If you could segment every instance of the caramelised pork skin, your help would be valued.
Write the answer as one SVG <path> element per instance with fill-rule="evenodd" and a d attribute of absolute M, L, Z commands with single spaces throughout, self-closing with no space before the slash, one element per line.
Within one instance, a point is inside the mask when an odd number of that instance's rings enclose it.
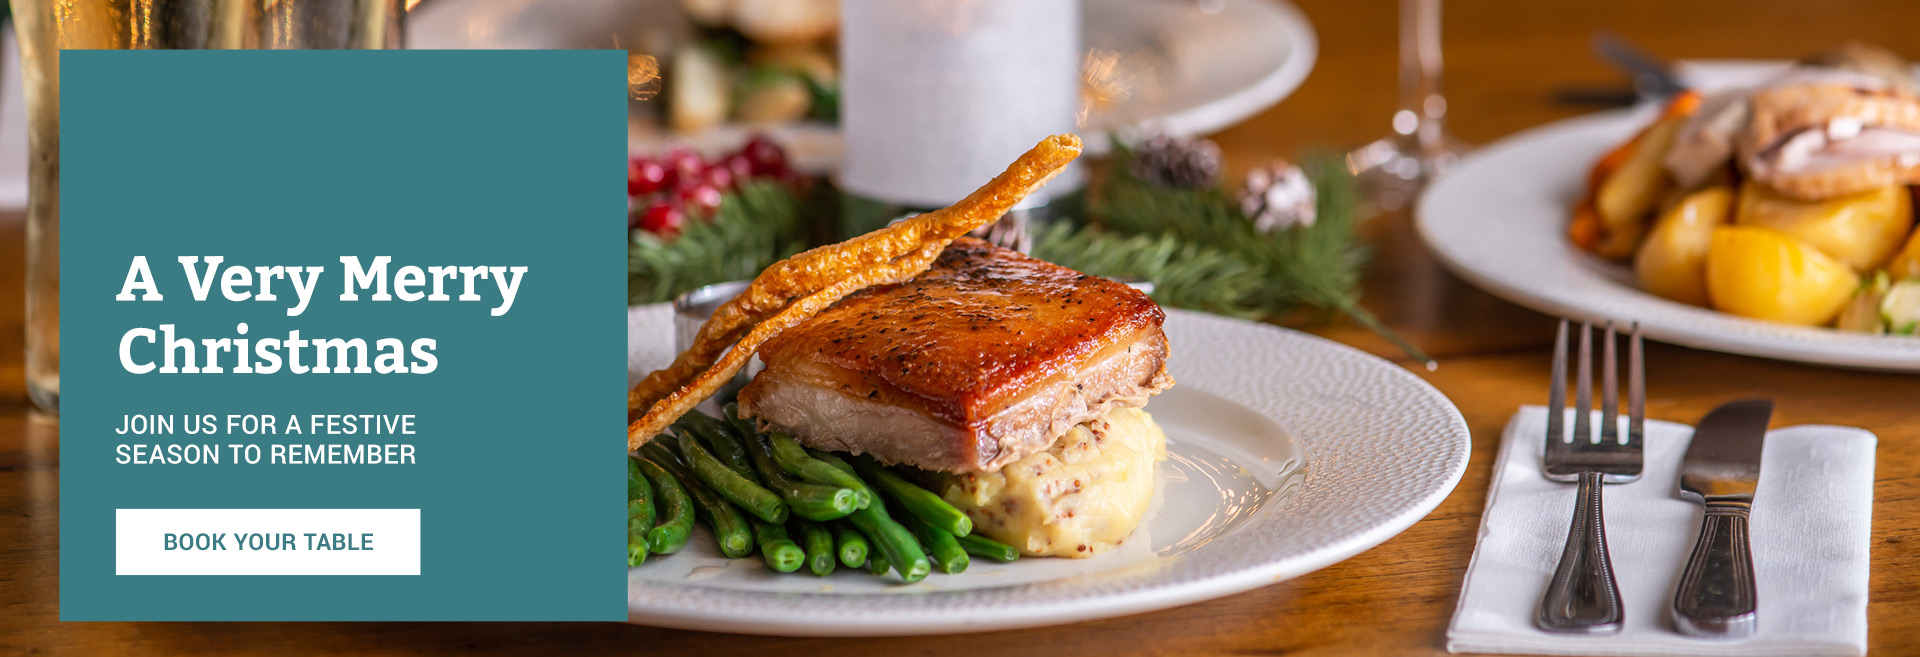
<path fill-rule="evenodd" d="M 990 472 L 1044 448 L 1077 424 L 1103 416 L 1114 408 L 1139 406 L 1174 383 L 1164 368 L 1169 349 L 1161 327 L 1165 313 L 1144 294 L 1125 285 L 1034 259 L 970 238 L 951 244 L 928 272 L 903 284 L 865 289 L 767 343 L 758 353 L 767 366 L 739 395 L 740 412 L 768 429 L 790 433 L 812 448 L 870 454 L 884 462 L 955 473 Z"/>

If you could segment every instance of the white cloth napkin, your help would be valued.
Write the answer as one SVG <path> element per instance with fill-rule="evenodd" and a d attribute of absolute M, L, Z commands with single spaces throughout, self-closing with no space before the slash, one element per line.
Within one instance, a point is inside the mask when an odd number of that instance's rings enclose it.
<path fill-rule="evenodd" d="M 1692 638 L 1675 631 L 1669 614 L 1678 577 L 1696 541 L 1702 511 L 1699 505 L 1677 497 L 1678 469 L 1693 431 L 1690 426 L 1660 421 L 1646 422 L 1644 477 L 1634 483 L 1605 486 L 1604 504 L 1607 538 L 1625 612 L 1623 631 L 1607 637 L 1550 634 L 1534 627 L 1537 606 L 1562 552 L 1576 497 L 1576 485 L 1548 481 L 1540 471 L 1547 409 L 1528 405 L 1512 419 L 1504 434 L 1479 535 L 1446 643 L 1450 652 L 1562 655 L 1724 656 L 1851 656 L 1864 654 L 1875 435 L 1859 429 L 1829 426 L 1799 426 L 1769 432 L 1751 522 L 1759 604 L 1756 635 L 1737 641 Z"/>

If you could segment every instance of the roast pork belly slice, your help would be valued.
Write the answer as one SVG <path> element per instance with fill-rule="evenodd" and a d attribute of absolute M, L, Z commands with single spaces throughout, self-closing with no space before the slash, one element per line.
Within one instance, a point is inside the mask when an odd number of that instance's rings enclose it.
<path fill-rule="evenodd" d="M 812 448 L 870 454 L 884 462 L 955 473 L 989 472 L 1045 448 L 1074 426 L 1122 407 L 1137 407 L 1173 383 L 1165 368 L 1169 348 L 1161 327 L 1165 315 L 1147 296 L 1125 285 L 1023 256 L 976 240 L 962 239 L 950 246 L 928 272 L 903 284 L 865 289 L 765 344 L 759 354 L 767 366 L 739 395 L 740 411 L 768 429 L 790 433 Z"/>

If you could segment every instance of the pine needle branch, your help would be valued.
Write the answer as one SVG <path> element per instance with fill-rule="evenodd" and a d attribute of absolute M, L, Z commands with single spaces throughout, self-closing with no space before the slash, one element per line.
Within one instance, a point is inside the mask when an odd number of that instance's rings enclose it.
<path fill-rule="evenodd" d="M 1063 222 L 1050 227 L 1035 240 L 1034 256 L 1081 271 L 1116 278 L 1135 278 L 1155 282 L 1153 297 L 1159 303 L 1241 318 L 1258 319 L 1267 313 L 1250 301 L 1265 284 L 1261 270 L 1215 248 L 1180 241 L 1172 235 L 1119 235 L 1094 227 L 1073 228 Z"/>
<path fill-rule="evenodd" d="M 689 219 L 678 236 L 664 238 L 643 230 L 633 230 L 629 253 L 629 305 L 669 301 L 677 295 L 702 285 L 751 278 L 776 261 L 805 248 L 805 227 L 802 220 L 802 202 L 791 190 L 777 183 L 756 181 L 744 184 L 725 196 L 716 215 L 710 220 Z"/>
<path fill-rule="evenodd" d="M 1157 300 L 1172 305 L 1245 317 L 1276 318 L 1303 307 L 1344 314 L 1388 340 L 1416 360 L 1430 366 L 1431 359 L 1359 306 L 1359 281 L 1370 252 L 1356 237 L 1359 200 L 1355 183 L 1336 157 L 1316 154 L 1305 159 L 1303 169 L 1316 188 L 1316 223 L 1261 233 L 1222 187 L 1193 190 L 1166 189 L 1132 177 L 1127 161 L 1132 154 L 1120 148 L 1104 193 L 1093 200 L 1092 212 L 1112 234 L 1100 236 L 1107 248 L 1124 251 L 1129 243 L 1116 238 L 1167 240 L 1174 253 L 1184 253 L 1176 245 L 1206 245 L 1193 253 L 1214 259 L 1227 259 L 1248 270 L 1259 284 L 1251 287 L 1197 285 L 1158 291 Z M 1139 275 L 1128 272 L 1102 272 L 1096 260 L 1082 270 L 1103 275 Z M 1162 266 L 1172 271 L 1184 265 L 1175 258 Z M 1142 275 L 1158 285 L 1165 285 L 1153 275 Z M 1110 254 L 1106 258 L 1120 260 L 1122 256 Z M 1065 257 L 1049 250 L 1048 256 Z M 1130 248 L 1146 248 L 1143 242 Z"/>

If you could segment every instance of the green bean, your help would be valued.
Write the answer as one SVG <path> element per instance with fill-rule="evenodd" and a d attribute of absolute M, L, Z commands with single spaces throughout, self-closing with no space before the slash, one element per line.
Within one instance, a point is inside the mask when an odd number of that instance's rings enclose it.
<path fill-rule="evenodd" d="M 909 513 L 903 514 L 900 521 L 927 547 L 931 555 L 934 566 L 943 573 L 953 574 L 965 571 L 970 563 L 970 559 L 954 535 L 934 526 L 916 515 Z"/>
<path fill-rule="evenodd" d="M 676 466 L 684 469 L 677 452 L 663 444 L 666 437 L 643 445 L 639 449 L 641 460 L 651 460 L 658 464 L 666 467 L 672 472 Z"/>
<path fill-rule="evenodd" d="M 845 460 L 834 454 L 820 450 L 810 449 L 806 450 L 809 456 L 836 469 L 848 474 L 852 474 L 858 476 L 854 467 Z"/>
<path fill-rule="evenodd" d="M 904 580 L 910 583 L 919 581 L 929 574 L 932 567 L 918 541 L 909 531 L 889 516 L 884 503 L 875 503 L 850 515 L 849 520 L 869 538 L 875 550 L 869 555 L 870 573 L 883 574 L 889 564 L 896 567 Z M 852 472 L 854 468 L 844 460 L 828 453 L 813 451 L 811 456 L 843 471 Z"/>
<path fill-rule="evenodd" d="M 753 436 L 759 433 L 753 422 L 739 415 L 738 403 L 729 403 L 724 406 L 721 419 L 733 429 L 736 435 L 744 438 Z"/>
<path fill-rule="evenodd" d="M 833 534 L 823 524 L 801 518 L 795 518 L 789 522 L 798 532 L 805 554 L 806 564 L 810 571 L 817 576 L 828 576 L 835 570 L 836 558 Z"/>
<path fill-rule="evenodd" d="M 780 497 L 722 463 L 690 436 L 679 436 L 677 442 L 681 454 L 694 474 L 717 493 L 763 521 L 774 523 L 784 522 L 788 516 L 788 508 Z"/>
<path fill-rule="evenodd" d="M 877 503 L 851 513 L 850 520 L 879 547 L 879 552 L 900 574 L 903 580 L 911 583 L 923 579 L 933 570 L 925 552 L 910 531 L 887 515 L 883 504 Z"/>
<path fill-rule="evenodd" d="M 646 501 L 640 500 L 629 500 L 629 527 L 628 562 L 630 567 L 636 567 L 644 563 L 650 550 L 646 537 L 651 527 L 642 517 L 651 513 Z"/>
<path fill-rule="evenodd" d="M 811 484 L 850 489 L 854 493 L 856 507 L 863 507 L 870 503 L 874 495 L 868 487 L 856 477 L 842 475 L 839 481 L 827 481 L 812 479 L 788 469 L 777 445 L 770 454 L 778 469 L 789 474 L 783 481 L 798 484 Z M 737 404 L 729 404 L 726 409 L 728 420 L 716 420 L 717 429 L 731 429 L 730 435 L 739 440 L 745 441 L 751 451 L 756 441 L 766 440 L 766 437 L 754 431 L 750 423 L 738 417 Z M 818 520 L 839 513 L 837 501 L 832 512 L 821 511 L 814 519 Z M 809 490 L 814 495 L 828 494 L 820 489 L 803 486 L 800 490 Z M 842 474 L 823 464 L 818 464 L 818 469 Z M 805 455 L 804 448 L 799 448 L 799 454 Z M 760 471 L 756 464 L 754 471 Z M 792 441 L 797 449 L 797 441 Z"/>
<path fill-rule="evenodd" d="M 755 435 L 746 438 L 746 448 L 757 470 L 770 487 L 791 507 L 793 514 L 812 520 L 821 521 L 844 517 L 858 509 L 857 494 L 851 489 L 808 483 L 795 478 L 779 467 L 773 456 L 771 447 L 764 436 Z"/>
<path fill-rule="evenodd" d="M 629 501 L 642 501 L 646 503 L 644 511 L 644 523 L 650 529 L 656 517 L 653 505 L 654 494 L 652 486 L 638 468 L 637 460 L 630 456 L 627 462 L 628 468 Z"/>
<path fill-rule="evenodd" d="M 1017 560 L 1020 555 L 1018 549 L 1011 546 L 986 537 L 976 532 L 964 537 L 956 538 L 961 547 L 969 554 L 1004 562 L 1011 562 Z"/>
<path fill-rule="evenodd" d="M 856 475 L 842 470 L 810 456 L 805 448 L 794 438 L 786 434 L 772 433 L 767 438 L 771 445 L 773 455 L 778 465 L 785 471 L 806 481 L 818 484 L 853 489 L 858 497 L 858 504 L 862 509 L 872 503 L 874 492 Z"/>
<path fill-rule="evenodd" d="M 939 496 L 906 480 L 869 457 L 855 459 L 853 466 L 861 476 L 899 503 L 900 510 L 925 520 L 930 524 L 956 537 L 970 534 L 972 527 L 971 519 Z"/>
<path fill-rule="evenodd" d="M 697 508 L 712 530 L 723 555 L 732 558 L 742 558 L 752 553 L 754 545 L 745 513 L 702 485 L 693 491 L 697 504 Z"/>
<path fill-rule="evenodd" d="M 675 425 L 676 432 L 698 437 L 720 461 L 749 479 L 758 481 L 758 477 L 743 446 L 733 434 L 731 427 L 724 422 L 695 411 L 684 416 Z"/>
<path fill-rule="evenodd" d="M 671 473 L 649 460 L 642 460 L 636 466 L 650 482 L 659 496 L 660 522 L 646 533 L 646 541 L 651 551 L 660 554 L 670 554 L 678 551 L 684 547 L 690 534 L 694 519 L 691 500 L 688 493 Z"/>
<path fill-rule="evenodd" d="M 837 549 L 837 555 L 842 565 L 851 568 L 857 568 L 863 565 L 868 559 L 870 548 L 867 538 L 854 527 L 843 519 L 834 523 L 833 527 Z"/>
<path fill-rule="evenodd" d="M 637 566 L 644 562 L 650 550 L 645 536 L 654 525 L 656 514 L 653 501 L 653 489 L 639 469 L 635 460 L 629 456 L 628 462 L 629 508 L 629 566 Z"/>
<path fill-rule="evenodd" d="M 798 570 L 806 559 L 805 552 L 791 540 L 783 525 L 763 522 L 757 519 L 750 520 L 756 540 L 766 564 L 773 570 L 784 573 Z"/>
<path fill-rule="evenodd" d="M 673 454 L 661 446 L 650 444 L 656 450 L 641 449 L 653 460 L 664 469 L 681 480 L 695 503 L 696 513 L 710 528 L 723 555 L 732 558 L 744 557 L 752 553 L 754 545 L 750 527 L 743 512 L 706 486 L 678 461 L 673 459 Z"/>

